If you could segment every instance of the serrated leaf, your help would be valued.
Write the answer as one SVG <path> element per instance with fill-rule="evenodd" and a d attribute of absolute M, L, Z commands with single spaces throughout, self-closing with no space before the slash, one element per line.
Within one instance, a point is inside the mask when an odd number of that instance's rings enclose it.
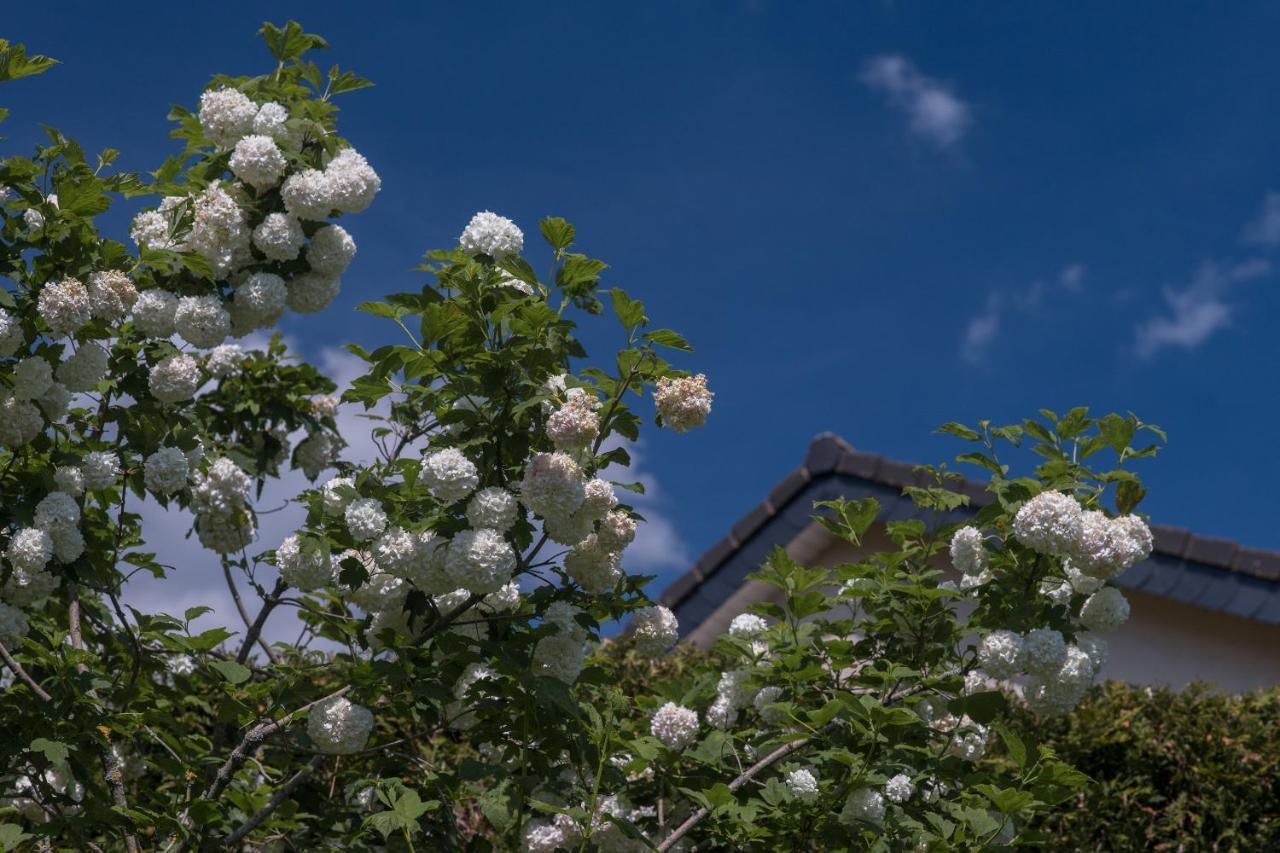
<path fill-rule="evenodd" d="M 561 217 L 545 217 L 540 223 L 541 234 L 551 247 L 558 251 L 566 249 L 572 245 L 575 237 L 575 228 Z"/>
<path fill-rule="evenodd" d="M 248 668 L 237 662 L 233 661 L 216 660 L 209 663 L 210 668 L 214 669 L 222 675 L 226 681 L 232 684 L 239 684 L 245 681 L 251 676 L 251 672 Z"/>
<path fill-rule="evenodd" d="M 68 759 L 70 752 L 69 748 L 66 744 L 44 738 L 36 738 L 28 745 L 31 751 L 42 753 L 51 764 L 62 764 Z"/>

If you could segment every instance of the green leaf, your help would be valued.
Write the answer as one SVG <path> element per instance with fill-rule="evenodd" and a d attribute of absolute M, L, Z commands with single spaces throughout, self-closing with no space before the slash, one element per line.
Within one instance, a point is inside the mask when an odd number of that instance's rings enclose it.
<path fill-rule="evenodd" d="M 0 83 L 42 73 L 55 65 L 58 61 L 43 55 L 27 56 L 24 44 L 11 44 L 6 40 L 0 38 Z"/>
<path fill-rule="evenodd" d="M 70 753 L 69 748 L 66 744 L 44 738 L 37 738 L 30 743 L 29 750 L 42 753 L 51 764 L 63 764 L 68 758 Z"/>
<path fill-rule="evenodd" d="M 8 851 L 16 850 L 21 843 L 27 839 L 35 836 L 25 832 L 21 827 L 13 824 L 0 824 L 0 849 L 8 853 Z"/>
<path fill-rule="evenodd" d="M 644 334 L 642 338 L 657 345 L 689 352 L 693 352 L 693 347 L 678 333 L 669 329 L 659 329 Z"/>
<path fill-rule="evenodd" d="M 630 331 L 646 323 L 647 319 L 644 314 L 644 306 L 640 301 L 632 299 L 620 288 L 612 288 L 610 292 L 614 312 L 625 329 Z"/>
<path fill-rule="evenodd" d="M 982 435 L 971 428 L 957 422 L 948 422 L 937 429 L 936 432 L 944 434 L 949 434 L 968 441 L 981 441 Z"/>
<path fill-rule="evenodd" d="M 329 47 L 328 42 L 319 35 L 306 33 L 296 21 L 289 20 L 283 29 L 265 21 L 259 31 L 273 56 L 281 63 L 295 62 L 307 51 L 314 48 L 324 49 Z"/>
<path fill-rule="evenodd" d="M 230 661 L 216 660 L 209 663 L 210 667 L 218 672 L 231 684 L 239 684 L 247 680 L 251 675 L 251 671 L 241 664 L 234 661 Z"/>
<path fill-rule="evenodd" d="M 404 316 L 408 311 L 406 308 L 394 306 L 383 302 L 375 302 L 369 301 L 357 305 L 356 310 L 380 317 L 395 320 Z"/>
<path fill-rule="evenodd" d="M 546 217 L 540 221 L 540 230 L 544 238 L 553 249 L 560 251 L 568 248 L 573 243 L 575 236 L 575 228 L 561 217 Z"/>
<path fill-rule="evenodd" d="M 994 727 L 1000 735 L 1010 756 L 1020 768 L 1026 769 L 1027 750 L 1021 739 L 1003 724 L 998 724 Z"/>

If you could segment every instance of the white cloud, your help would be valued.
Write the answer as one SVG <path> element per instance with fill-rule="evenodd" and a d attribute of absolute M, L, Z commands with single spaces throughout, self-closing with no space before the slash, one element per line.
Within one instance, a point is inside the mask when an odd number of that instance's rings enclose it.
<path fill-rule="evenodd" d="M 1168 313 L 1151 317 L 1136 327 L 1135 348 L 1140 358 L 1149 359 L 1166 347 L 1196 348 L 1218 331 L 1230 325 L 1233 307 L 1227 300 L 1231 288 L 1238 283 L 1255 279 L 1271 273 L 1270 263 L 1261 259 L 1255 259 L 1224 268 L 1211 261 L 1204 262 L 1188 284 L 1183 287 L 1167 286 L 1162 290 Z"/>
<path fill-rule="evenodd" d="M 1246 244 L 1258 245 L 1270 248 L 1280 247 L 1280 193 L 1271 192 L 1265 196 L 1262 207 L 1257 219 L 1245 226 L 1241 236 L 1241 241 Z"/>
<path fill-rule="evenodd" d="M 891 104 L 906 114 L 910 131 L 940 148 L 948 148 L 959 142 L 972 123 L 971 108 L 941 83 L 922 74 L 908 58 L 898 55 L 880 55 L 868 61 L 861 75 L 862 82 L 873 90 L 885 95 Z"/>
<path fill-rule="evenodd" d="M 622 491 L 619 498 L 632 505 L 644 516 L 645 521 L 638 526 L 635 540 L 623 554 L 623 565 L 629 571 L 642 574 L 656 574 L 688 567 L 692 561 L 689 546 L 681 537 L 672 519 L 664 510 L 668 501 L 657 478 L 644 466 L 646 452 L 643 442 L 627 443 L 616 441 L 611 446 L 626 446 L 633 465 L 627 469 L 611 466 L 600 473 L 601 477 L 619 482 L 640 482 L 646 488 L 643 495 Z"/>
<path fill-rule="evenodd" d="M 960 351 L 962 358 L 973 365 L 983 362 L 1000 329 L 1004 315 L 1010 312 L 1030 313 L 1038 310 L 1046 295 L 1055 292 L 1078 293 L 1083 289 L 1085 268 L 1079 263 L 1066 266 L 1052 281 L 1037 280 L 1024 290 L 1011 292 L 994 290 L 989 293 L 983 311 L 969 320 L 961 339 Z"/>

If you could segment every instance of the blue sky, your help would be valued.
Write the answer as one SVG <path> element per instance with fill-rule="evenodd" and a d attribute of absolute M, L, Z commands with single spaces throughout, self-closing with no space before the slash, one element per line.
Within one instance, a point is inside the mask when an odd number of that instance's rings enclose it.
<path fill-rule="evenodd" d="M 983 4 L 980 15 L 964 4 L 758 1 L 626 4 L 271 4 L 275 21 L 292 15 L 333 44 L 326 58 L 374 79 L 377 88 L 343 97 L 342 129 L 385 179 L 374 207 L 347 223 L 361 246 L 338 303 L 322 316 L 286 319 L 285 328 L 313 358 L 336 339 L 375 343 L 388 335 L 382 324 L 351 311 L 359 301 L 421 284 L 411 269 L 424 249 L 451 244 L 475 209 L 495 209 L 534 234 L 539 216 L 560 214 L 577 224 L 581 249 L 612 263 L 610 279 L 644 300 L 656 324 L 681 329 L 699 350 L 682 365 L 707 373 L 718 396 L 710 427 L 687 436 L 649 435 L 643 461 L 661 494 L 653 509 L 671 523 L 669 575 L 715 540 L 799 461 L 814 433 L 835 430 L 860 449 L 912 461 L 942 461 L 956 448 L 930 431 L 945 420 L 1017 419 L 1043 406 L 1130 410 L 1169 429 L 1170 449 L 1146 468 L 1153 520 L 1279 549 L 1274 442 L 1280 411 L 1276 388 L 1280 195 L 1280 116 L 1273 93 L 1280 57 L 1273 47 L 1280 9 L 1264 4 Z M 151 170 L 173 149 L 164 115 L 170 102 L 191 106 L 213 72 L 258 73 L 270 64 L 255 35 L 263 4 L 185 4 L 162 13 L 123 2 L 6 9 L 3 35 L 65 62 L 48 75 L 0 90 L 0 103 L 12 108 L 6 150 L 30 145 L 37 121 L 59 126 L 91 148 L 120 147 L 123 169 Z M 589 339 L 599 354 L 613 343 L 609 326 Z M 103 224 L 123 235 L 123 216 Z"/>

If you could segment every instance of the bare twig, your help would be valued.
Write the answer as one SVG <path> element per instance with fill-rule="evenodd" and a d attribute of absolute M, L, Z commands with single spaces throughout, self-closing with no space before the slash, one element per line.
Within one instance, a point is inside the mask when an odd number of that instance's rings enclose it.
<path fill-rule="evenodd" d="M 223 573 L 237 610 L 247 630 L 252 634 L 254 623 L 249 617 L 238 589 L 233 577 L 228 563 L 223 561 Z M 258 642 L 272 663 L 278 663 L 273 653 L 264 641 L 259 638 Z M 237 661 L 243 664 L 243 659 L 238 656 Z M 262 630 L 259 625 L 258 631 Z"/>
<path fill-rule="evenodd" d="M 223 845 L 229 850 L 265 821 L 294 790 L 322 763 L 326 756 L 318 754 L 277 790 L 266 804 L 226 838 Z"/>
<path fill-rule="evenodd" d="M 37 697 L 46 702 L 52 702 L 54 698 L 38 684 L 12 656 L 4 644 L 0 642 L 0 657 L 15 675 L 28 686 Z"/>
<path fill-rule="evenodd" d="M 243 664 L 248 657 L 249 651 L 255 641 L 261 642 L 261 633 L 272 610 L 280 603 L 282 594 L 287 590 L 288 584 L 280 578 L 272 591 L 264 600 L 263 606 L 255 620 L 248 628 L 248 632 L 236 657 L 237 662 Z M 279 663 L 270 648 L 262 641 L 262 647 L 273 664 Z"/>

